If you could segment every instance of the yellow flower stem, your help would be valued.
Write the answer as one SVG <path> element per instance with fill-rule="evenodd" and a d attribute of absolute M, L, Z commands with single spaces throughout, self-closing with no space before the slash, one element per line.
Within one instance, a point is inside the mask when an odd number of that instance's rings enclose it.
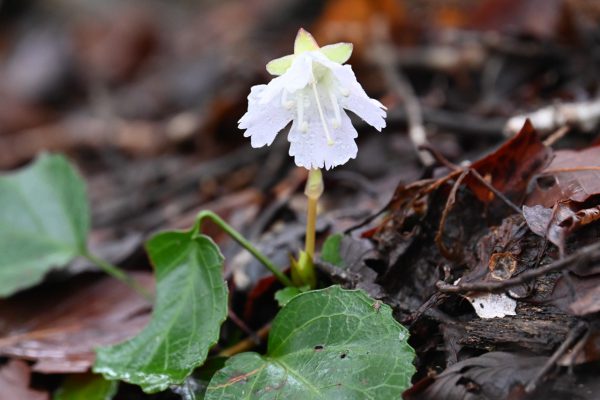
<path fill-rule="evenodd" d="M 308 199 L 307 212 L 307 223 L 305 245 L 305 251 L 310 258 L 313 259 L 315 250 L 316 225 L 318 201 L 322 194 L 324 189 L 322 174 L 320 169 L 310 169 L 304 192 Z"/>
<path fill-rule="evenodd" d="M 314 287 L 316 286 L 316 276 L 313 262 L 315 250 L 316 228 L 318 201 L 322 194 L 324 189 L 322 174 L 320 169 L 310 169 L 304 193 L 307 197 L 307 221 L 305 239 L 305 246 L 304 255 L 301 253 L 297 264 L 298 274 L 304 284 Z"/>
<path fill-rule="evenodd" d="M 317 216 L 318 198 L 308 197 L 307 212 L 307 219 L 305 241 L 305 251 L 312 260 L 314 258 L 316 235 L 316 222 Z"/>

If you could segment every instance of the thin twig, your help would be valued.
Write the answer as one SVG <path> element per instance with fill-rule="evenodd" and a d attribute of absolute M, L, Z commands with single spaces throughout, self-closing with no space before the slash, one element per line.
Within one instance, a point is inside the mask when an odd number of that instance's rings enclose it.
<path fill-rule="evenodd" d="M 472 168 L 466 168 L 473 176 L 477 180 L 495 195 L 503 201 L 516 212 L 520 214 L 522 213 L 522 210 L 503 194 L 481 176 L 478 171 Z M 442 165 L 446 166 L 446 167 L 455 172 L 463 169 L 463 167 L 458 166 L 449 161 L 445 157 L 429 144 L 425 144 L 418 147 L 421 149 L 429 152 L 433 159 Z"/>
<path fill-rule="evenodd" d="M 483 178 L 479 173 L 479 172 L 472 168 L 469 168 L 469 170 L 474 177 L 483 185 L 495 195 L 503 201 L 517 213 L 522 215 L 522 210 L 503 194 L 492 185 Z"/>
<path fill-rule="evenodd" d="M 590 329 L 588 329 L 580 339 L 573 347 L 571 351 L 568 356 L 570 359 L 568 365 L 569 370 L 571 373 L 576 361 L 577 357 L 585 347 L 591 335 Z"/>
<path fill-rule="evenodd" d="M 354 231 L 363 227 L 367 225 L 381 215 L 387 210 L 391 203 L 391 201 L 381 208 L 381 209 L 365 218 L 364 220 L 350 227 L 343 231 L 343 234 L 347 235 Z"/>
<path fill-rule="evenodd" d="M 236 354 L 242 353 L 255 347 L 261 343 L 256 343 L 256 337 L 260 338 L 261 341 L 264 341 L 267 337 L 270 331 L 271 327 L 271 323 L 268 323 L 257 331 L 255 336 L 244 339 L 232 346 L 225 349 L 221 351 L 218 355 L 222 357 L 230 357 Z"/>
<path fill-rule="evenodd" d="M 251 338 L 258 344 L 260 343 L 260 339 L 257 335 L 230 307 L 228 311 L 228 318 L 239 328 Z"/>
<path fill-rule="evenodd" d="M 567 134 L 571 129 L 571 127 L 567 125 L 565 125 L 558 129 L 553 133 L 546 138 L 543 142 L 544 145 L 549 147 L 551 146 Z"/>
<path fill-rule="evenodd" d="M 584 332 L 587 328 L 586 323 L 581 320 L 574 328 L 570 330 L 567 336 L 563 342 L 559 347 L 547 361 L 544 365 L 526 386 L 524 391 L 527 393 L 533 392 L 536 388 L 539 382 L 556 363 L 556 362 L 575 342 Z"/>
<path fill-rule="evenodd" d="M 551 272 L 560 270 L 569 266 L 589 260 L 596 256 L 600 256 L 600 242 L 598 242 L 581 248 L 577 252 L 536 269 L 530 269 L 515 277 L 502 281 L 484 281 L 469 283 L 460 283 L 456 285 L 448 284 L 442 281 L 435 283 L 438 290 L 444 293 L 463 293 L 472 291 L 491 292 L 501 291 L 507 288 L 522 284 L 536 278 Z"/>
<path fill-rule="evenodd" d="M 396 50 L 392 45 L 385 30 L 381 29 L 381 25 L 374 25 L 375 36 L 377 37 L 373 53 L 373 57 L 381 69 L 386 80 L 396 94 L 401 98 L 405 105 L 409 137 L 412 142 L 422 164 L 426 167 L 431 166 L 435 161 L 430 154 L 419 149 L 420 146 L 427 144 L 427 138 L 426 131 L 423 124 L 423 118 L 420 104 L 412 86 L 408 80 L 397 66 L 396 58 L 394 55 Z"/>
<path fill-rule="evenodd" d="M 434 159 L 436 161 L 441 165 L 445 166 L 451 170 L 455 171 L 463 168 L 451 162 L 444 156 L 435 148 L 429 144 L 424 144 L 419 146 L 419 149 L 422 150 L 428 151 Z"/>
<path fill-rule="evenodd" d="M 469 173 L 469 170 L 463 170 L 459 177 L 458 177 L 449 194 L 444 208 L 440 220 L 438 229 L 435 236 L 435 242 L 442 255 L 448 259 L 452 259 L 455 258 L 455 254 L 444 245 L 443 240 L 443 234 L 445 226 L 446 221 L 451 209 L 456 202 L 456 196 L 458 189 L 465 178 Z"/>

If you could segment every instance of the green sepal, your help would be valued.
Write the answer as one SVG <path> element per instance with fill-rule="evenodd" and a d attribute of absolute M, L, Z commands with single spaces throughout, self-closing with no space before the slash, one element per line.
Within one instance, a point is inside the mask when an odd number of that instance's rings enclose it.
<path fill-rule="evenodd" d="M 294 59 L 296 55 L 287 55 L 282 57 L 275 59 L 269 62 L 266 66 L 267 71 L 272 75 L 277 76 L 284 74 L 291 66 Z"/>
<path fill-rule="evenodd" d="M 294 54 L 300 54 L 307 51 L 311 51 L 318 50 L 319 46 L 313 36 L 308 32 L 301 27 L 297 34 L 294 45 Z"/>
<path fill-rule="evenodd" d="M 343 64 L 348 61 L 351 56 L 353 49 L 353 43 L 348 43 L 343 42 L 324 46 L 320 50 L 327 58 L 336 63 Z"/>

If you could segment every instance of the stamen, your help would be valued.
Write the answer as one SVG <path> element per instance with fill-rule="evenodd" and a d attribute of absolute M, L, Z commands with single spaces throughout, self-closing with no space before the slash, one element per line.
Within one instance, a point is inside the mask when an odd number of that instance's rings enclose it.
<path fill-rule="evenodd" d="M 328 129 L 326 120 L 325 119 L 324 114 L 320 101 L 317 90 L 315 82 L 313 78 L 313 82 L 311 84 L 315 98 L 320 117 L 322 124 L 327 140 L 327 144 L 330 146 L 334 145 L 334 142 L 331 137 Z"/>
<path fill-rule="evenodd" d="M 290 110 L 293 108 L 294 104 L 295 103 L 291 100 L 288 100 L 287 94 L 288 96 L 288 94 L 286 90 L 283 90 L 281 102 L 282 106 L 288 110 Z"/>
<path fill-rule="evenodd" d="M 334 128 L 339 128 L 341 125 L 342 119 L 341 121 L 341 117 L 340 108 L 337 99 L 332 90 L 328 90 L 330 101 L 331 101 L 335 116 L 334 122 L 333 124 Z"/>
<path fill-rule="evenodd" d="M 298 93 L 297 100 L 297 116 L 299 125 L 302 132 L 306 132 L 308 129 L 308 125 L 304 119 L 304 99 L 302 95 Z"/>

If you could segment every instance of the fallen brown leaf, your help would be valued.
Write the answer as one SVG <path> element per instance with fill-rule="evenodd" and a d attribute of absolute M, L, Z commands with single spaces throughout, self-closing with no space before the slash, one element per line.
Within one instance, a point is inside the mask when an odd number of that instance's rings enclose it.
<path fill-rule="evenodd" d="M 567 150 L 556 151 L 552 160 L 540 173 L 535 180 L 535 186 L 533 190 L 528 196 L 525 203 L 529 206 L 540 205 L 547 207 L 553 207 L 557 202 L 569 200 L 577 202 L 584 202 L 594 195 L 600 194 L 600 145 L 579 151 Z"/>
<path fill-rule="evenodd" d="M 564 276 L 558 279 L 551 294 L 550 298 L 545 299 L 562 310 L 570 314 L 581 316 L 591 314 L 600 311 L 600 275 L 587 276 L 582 278 L 570 273 L 566 278 Z"/>
<path fill-rule="evenodd" d="M 25 362 L 18 360 L 11 360 L 0 369 L 0 400 L 48 400 L 49 398 L 48 394 L 40 391 L 33 390 L 29 388 L 31 371 L 29 366 Z"/>
<path fill-rule="evenodd" d="M 530 122 L 527 120 L 520 132 L 491 154 L 473 163 L 471 167 L 479 172 L 482 177 L 490 182 L 492 186 L 504 194 L 515 203 L 520 204 L 523 199 L 529 181 L 545 164 L 550 155 L 551 150 L 542 143 Z M 489 203 L 496 197 L 481 183 L 469 175 L 465 182 L 479 200 L 485 203 Z"/>
<path fill-rule="evenodd" d="M 142 329 L 149 319 L 150 306 L 146 300 L 122 283 L 106 276 L 98 281 L 95 276 L 88 275 L 75 278 L 66 283 L 48 286 L 23 293 L 0 302 L 0 355 L 36 361 L 32 368 L 36 372 L 51 373 L 63 373 L 84 372 L 89 369 L 95 359 L 94 348 L 120 342 L 132 336 Z M 150 289 L 154 283 L 150 273 L 135 273 L 135 277 L 143 287 Z"/>
<path fill-rule="evenodd" d="M 523 214 L 531 230 L 535 233 L 543 237 L 547 237 L 549 241 L 558 246 L 563 255 L 565 250 L 565 239 L 575 230 L 600 219 L 600 205 L 596 205 L 588 207 L 579 203 L 571 201 L 557 203 L 554 208 L 548 208 L 538 205 L 531 207 L 523 206 Z"/>

